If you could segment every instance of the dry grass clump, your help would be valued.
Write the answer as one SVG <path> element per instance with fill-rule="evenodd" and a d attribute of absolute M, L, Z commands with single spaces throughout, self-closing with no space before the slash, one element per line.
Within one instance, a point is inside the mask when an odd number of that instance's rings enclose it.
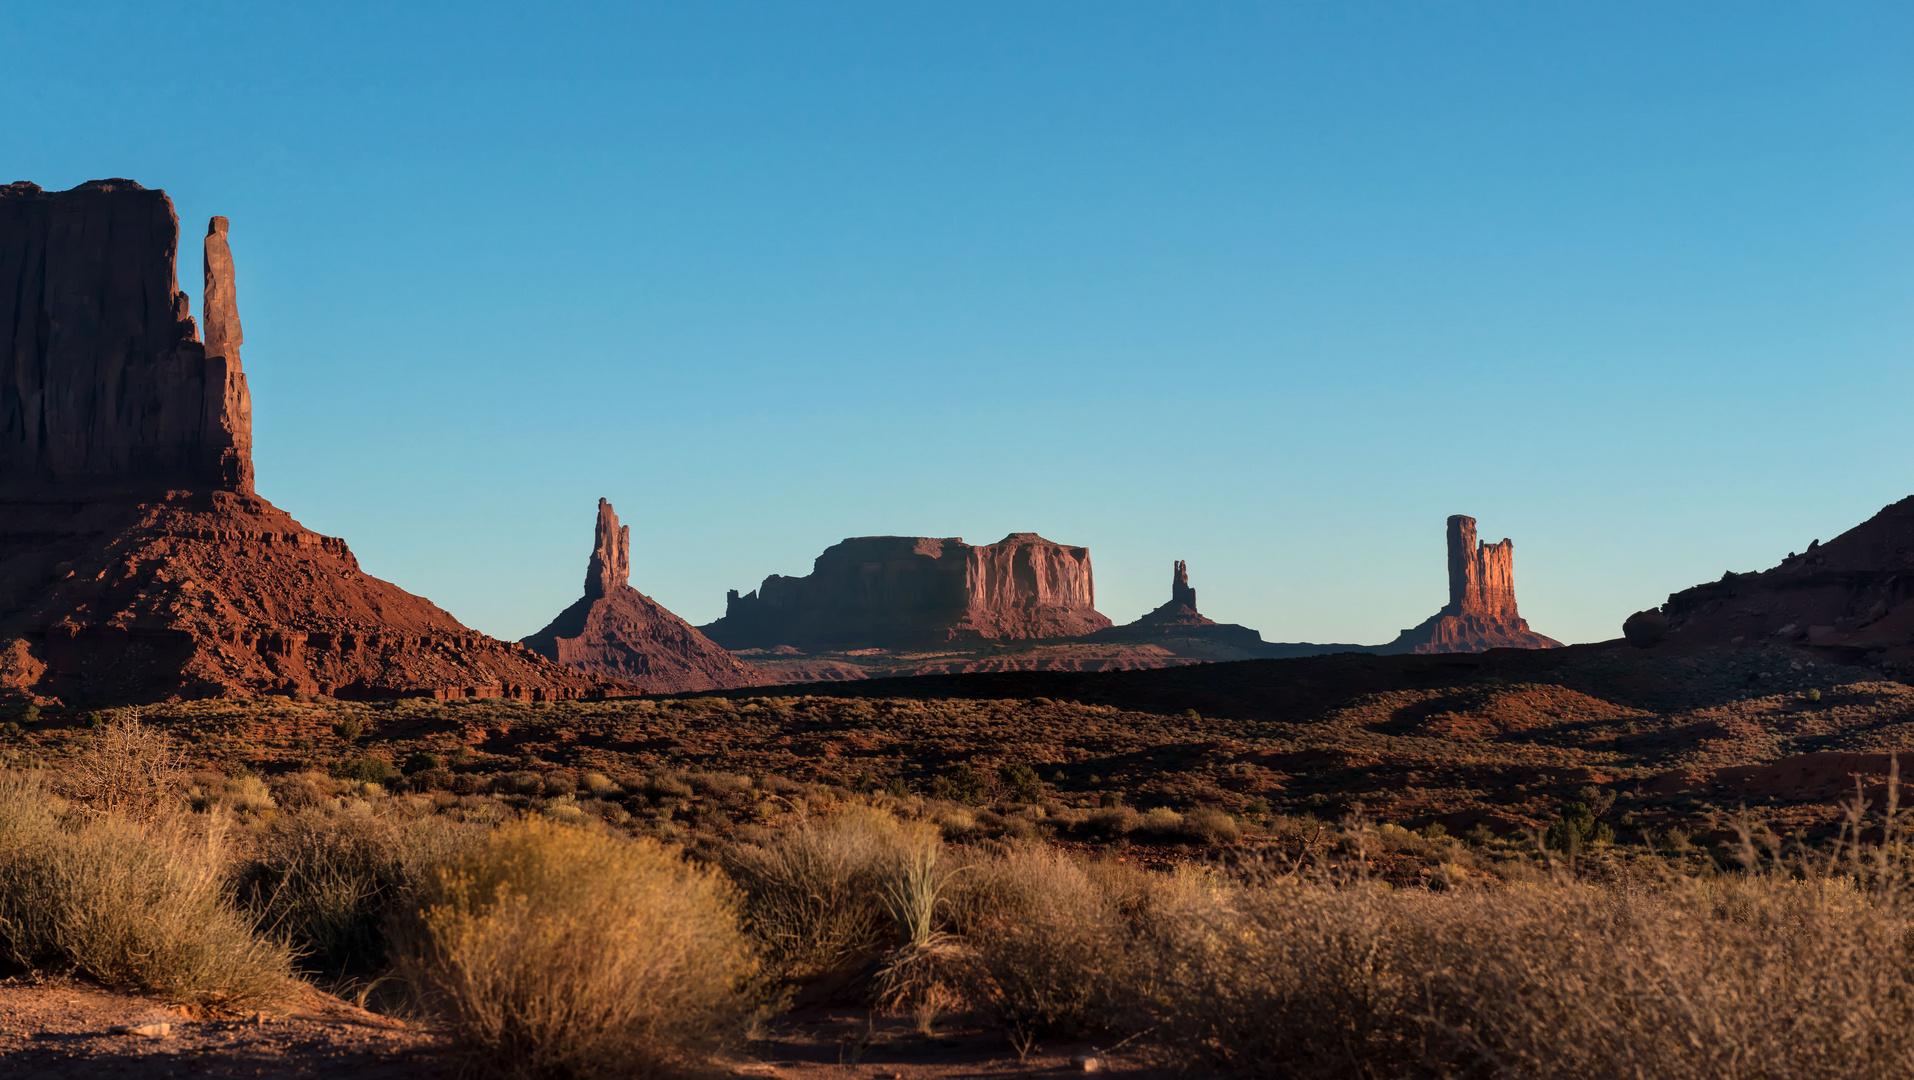
<path fill-rule="evenodd" d="M 724 854 L 724 868 L 743 889 L 748 922 L 779 969 L 800 976 L 832 968 L 856 955 L 877 950 L 890 936 L 891 917 L 886 905 L 886 886 L 939 842 L 936 827 L 925 822 L 905 822 L 880 809 L 854 805 L 834 815 L 787 829 L 761 845 L 739 845 Z"/>
<path fill-rule="evenodd" d="M 1032 846 L 970 864 L 952 882 L 952 924 L 975 951 L 974 962 L 980 978 L 973 997 L 1019 1033 L 1072 1035 L 1123 1026 L 1130 1018 L 1130 993 L 1134 967 L 1133 930 L 1121 903 L 1142 885 L 1133 879 L 1133 873 L 1112 864 L 1089 864 L 1051 848 Z"/>
<path fill-rule="evenodd" d="M 423 880 L 428 869 L 483 841 L 484 830 L 443 816 L 425 816 L 407 821 L 402 805 L 382 814 L 313 808 L 275 820 L 255 841 L 252 856 L 236 871 L 235 892 L 264 931 L 293 948 L 305 969 L 334 975 L 376 967 L 385 960 L 385 924 Z"/>
<path fill-rule="evenodd" d="M 1722 886 L 1686 879 L 1658 886 L 1598 887 L 1557 880 L 1541 886 L 1442 894 L 1359 885 L 1290 884 L 1261 889 L 1221 887 L 1185 891 L 1151 922 L 1140 979 L 1162 1040 L 1224 1069 L 1254 1071 L 1280 1067 L 1299 1077 L 1426 1074 L 1465 1077 L 1821 1078 L 1914 1075 L 1914 1049 L 1903 1036 L 1914 1019 L 1914 985 L 1904 959 L 1909 920 L 1846 886 L 1771 878 Z"/>
<path fill-rule="evenodd" d="M 287 948 L 255 934 L 250 920 L 227 900 L 225 833 L 221 819 L 177 817 L 146 823 L 118 814 L 63 815 L 37 780 L 17 776 L 0 780 L 0 937 L 10 958 L 27 965 L 62 960 L 105 984 L 142 989 L 184 1002 L 233 1006 L 275 999 L 288 989 L 291 961 Z"/>
<path fill-rule="evenodd" d="M 742 1013 L 755 964 L 749 941 L 738 921 L 734 889 L 715 871 L 688 864 L 673 847 L 533 820 L 502 826 L 480 846 L 428 874 L 415 916 L 405 920 L 395 938 L 395 967 L 466 1048 L 479 1068 L 515 1076 L 632 1076 L 664 1071 L 717 1039 Z"/>

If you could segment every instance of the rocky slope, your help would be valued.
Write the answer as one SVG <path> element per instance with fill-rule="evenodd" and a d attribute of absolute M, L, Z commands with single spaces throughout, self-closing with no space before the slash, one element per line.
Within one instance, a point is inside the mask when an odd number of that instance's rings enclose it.
<path fill-rule="evenodd" d="M 1914 550 L 1914 496 L 1887 506 L 1872 518 L 1823 544 L 1818 540 L 1766 571 L 1739 574 L 1729 571 L 1720 580 L 1672 594 L 1661 607 L 1638 613 L 1624 623 L 1624 635 L 1633 643 L 1665 653 L 1684 653 L 1711 647 L 1806 646 L 1825 651 L 1832 658 L 1902 675 L 1914 673 Z"/>
<path fill-rule="evenodd" d="M 1111 626 L 1110 620 L 1095 611 L 1091 563 L 1087 549 L 1056 544 L 1033 533 L 1013 533 L 996 544 L 972 546 L 958 538 L 872 537 L 848 539 L 825 550 L 806 577 L 769 576 L 752 594 L 728 593 L 726 616 L 699 629 L 730 650 L 792 648 L 807 652 L 859 649 L 913 649 L 953 642 L 1001 641 L 1071 637 Z"/>
<path fill-rule="evenodd" d="M 584 596 L 559 614 L 547 627 L 522 640 L 531 650 L 581 672 L 639 683 L 652 693 L 663 693 L 744 687 L 764 681 L 764 675 L 718 646 L 678 616 L 630 586 L 629 528 L 620 525 L 611 503 L 600 498 L 593 551 L 588 564 Z"/>
<path fill-rule="evenodd" d="M 1383 653 L 1466 653 L 1501 647 L 1530 648 L 1559 648 L 1561 643 L 1531 630 L 1518 612 L 1513 583 L 1512 541 L 1506 538 L 1494 545 L 1477 541 L 1475 519 L 1460 514 L 1448 518 L 1449 603 L 1418 626 L 1404 631 L 1396 640 L 1374 650 Z"/>
<path fill-rule="evenodd" d="M 424 599 L 363 573 L 343 541 L 314 533 L 254 493 L 250 401 L 238 353 L 242 340 L 225 219 L 213 218 L 204 243 L 206 342 L 201 341 L 176 278 L 177 219 L 166 193 L 111 179 L 52 194 L 27 183 L 0 188 L 0 690 L 50 700 L 115 702 L 184 696 L 319 693 L 348 697 L 509 697 L 548 700 L 631 692 L 637 688 L 570 670 L 520 646 L 480 635 Z"/>

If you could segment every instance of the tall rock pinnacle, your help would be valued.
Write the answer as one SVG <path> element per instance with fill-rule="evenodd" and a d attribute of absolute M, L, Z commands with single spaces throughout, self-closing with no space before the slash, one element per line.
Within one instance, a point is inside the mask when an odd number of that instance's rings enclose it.
<path fill-rule="evenodd" d="M 1496 647 L 1557 648 L 1561 643 L 1531 631 L 1518 612 L 1513 585 L 1513 542 L 1506 538 L 1494 545 L 1478 542 L 1475 519 L 1455 514 L 1447 519 L 1449 602 L 1436 614 L 1376 651 L 1387 653 L 1429 653 L 1474 652 Z"/>
<path fill-rule="evenodd" d="M 534 652 L 588 675 L 637 682 L 654 694 L 758 685 L 762 676 L 674 614 L 630 586 L 629 528 L 620 525 L 611 503 L 600 498 L 584 596 L 564 610 L 546 627 L 521 642 Z"/>
<path fill-rule="evenodd" d="M 1197 606 L 1195 590 L 1189 585 L 1185 560 L 1175 560 L 1171 593 L 1171 604 L 1185 606 L 1195 612 Z"/>
<path fill-rule="evenodd" d="M 1475 519 L 1462 515 L 1448 517 L 1448 554 L 1450 601 L 1445 611 L 1451 615 L 1473 614 L 1500 621 L 1519 620 L 1512 581 L 1512 541 L 1506 538 L 1494 545 L 1478 542 Z"/>
<path fill-rule="evenodd" d="M 585 598 L 596 599 L 612 595 L 616 590 L 628 586 L 630 574 L 629 541 L 629 527 L 621 526 L 611 504 L 603 498 L 599 499 L 594 548 L 590 557 L 585 585 Z"/>

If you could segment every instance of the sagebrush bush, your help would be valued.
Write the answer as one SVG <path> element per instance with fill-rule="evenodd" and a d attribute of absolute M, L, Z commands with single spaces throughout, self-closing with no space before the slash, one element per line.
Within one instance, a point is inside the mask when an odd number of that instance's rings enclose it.
<path fill-rule="evenodd" d="M 394 815 L 338 813 L 309 809 L 275 820 L 255 841 L 252 857 L 238 865 L 234 890 L 263 931 L 292 947 L 305 970 L 334 975 L 376 968 L 385 961 L 385 924 L 418 886 L 429 868 L 482 841 L 484 830 L 434 815 L 407 822 Z"/>
<path fill-rule="evenodd" d="M 277 999 L 290 988 L 291 958 L 286 948 L 255 933 L 250 920 L 227 900 L 225 833 L 219 817 L 177 815 L 147 823 L 113 812 L 66 821 L 38 781 L 18 776 L 0 779 L 0 938 L 12 960 L 28 964 L 62 960 L 107 985 L 143 989 L 184 1003 L 235 1006 Z"/>
<path fill-rule="evenodd" d="M 890 938 L 891 919 L 886 906 L 886 886 L 939 842 L 935 827 L 923 822 L 905 822 L 884 811 L 869 807 L 852 807 L 826 818 L 785 830 L 763 845 L 740 845 L 726 852 L 723 866 L 744 890 L 749 924 L 779 969 L 798 976 L 828 969 L 852 957 L 878 948 Z"/>
<path fill-rule="evenodd" d="M 716 871 L 687 863 L 674 847 L 534 820 L 501 826 L 479 846 L 428 873 L 414 912 L 395 925 L 395 967 L 483 1070 L 518 1076 L 633 1076 L 667 1069 L 717 1041 L 743 1014 L 756 967 L 751 944 L 739 922 L 734 888 Z"/>
<path fill-rule="evenodd" d="M 1055 849 L 1031 846 L 971 863 L 950 880 L 951 925 L 970 943 L 980 981 L 970 995 L 1003 1022 L 1027 1034 L 1075 1035 L 1123 1027 L 1134 1021 L 1127 997 L 1134 963 L 1133 932 L 1118 901 L 1134 884 L 1130 870 L 1085 863 Z"/>

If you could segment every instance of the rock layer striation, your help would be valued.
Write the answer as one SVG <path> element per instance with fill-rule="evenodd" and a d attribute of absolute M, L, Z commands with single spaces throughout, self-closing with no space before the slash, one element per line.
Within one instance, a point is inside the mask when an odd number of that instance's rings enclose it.
<path fill-rule="evenodd" d="M 803 577 L 771 575 L 751 594 L 728 593 L 726 615 L 701 629 L 713 640 L 731 649 L 775 649 L 783 645 L 807 651 L 867 648 L 921 648 L 949 642 L 1022 640 L 1071 637 L 1110 627 L 1111 621 L 1095 610 L 1091 560 L 1086 548 L 1057 544 L 1032 533 L 1013 533 L 994 544 L 972 546 L 960 538 L 870 537 L 847 539 L 827 549 L 816 559 L 812 573 Z"/>
<path fill-rule="evenodd" d="M 1507 537 L 1495 545 L 1477 541 L 1476 520 L 1459 514 L 1448 518 L 1447 533 L 1450 601 L 1436 614 L 1375 651 L 1385 653 L 1453 653 L 1476 652 L 1498 647 L 1557 648 L 1562 643 L 1532 631 L 1518 612 L 1513 583 L 1513 543 Z"/>
<path fill-rule="evenodd" d="M 764 675 L 718 646 L 698 630 L 630 585 L 629 527 L 621 526 L 610 502 L 600 498 L 592 554 L 588 563 L 583 597 L 560 613 L 548 626 L 523 640 L 523 644 L 541 655 L 585 673 L 642 684 L 648 691 L 662 693 L 744 687 L 764 682 Z"/>
<path fill-rule="evenodd" d="M 204 243 L 206 342 L 202 342 L 176 278 L 177 217 L 165 192 L 107 179 L 55 194 L 21 182 L 0 188 L 0 570 L 0 691 L 65 701 L 132 701 L 171 697 L 296 692 L 352 697 L 511 697 L 546 700 L 636 691 L 634 687 L 573 671 L 519 646 L 472 631 L 429 601 L 364 573 L 342 540 L 312 532 L 254 493 L 250 399 L 239 355 L 242 339 L 226 220 L 213 218 Z"/>

